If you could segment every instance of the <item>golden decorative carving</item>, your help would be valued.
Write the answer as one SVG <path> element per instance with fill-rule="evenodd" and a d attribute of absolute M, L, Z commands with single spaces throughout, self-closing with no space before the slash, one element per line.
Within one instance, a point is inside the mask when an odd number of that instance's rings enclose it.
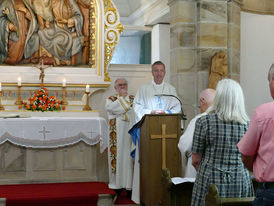
<path fill-rule="evenodd" d="M 5 110 L 4 106 L 2 105 L 2 101 L 3 91 L 0 91 L 0 110 Z"/>
<path fill-rule="evenodd" d="M 122 32 L 124 28 L 122 24 L 120 23 L 119 19 L 119 15 L 117 10 L 110 0 L 104 0 L 104 4 L 105 20 L 104 18 L 105 26 L 104 30 L 105 32 L 104 43 L 105 48 L 104 67 L 104 81 L 110 81 L 110 78 L 107 71 L 108 66 L 113 56 L 113 53 L 117 44 L 119 40 L 120 35 Z"/>
<path fill-rule="evenodd" d="M 89 11 L 90 17 L 90 23 L 89 28 L 90 26 L 90 40 L 89 38 L 90 44 L 89 63 L 92 68 L 96 68 L 96 42 L 97 44 L 96 37 L 97 32 L 96 29 L 97 20 L 96 15 L 97 11 L 96 10 L 95 0 L 91 0 L 90 9 L 90 13 Z"/>

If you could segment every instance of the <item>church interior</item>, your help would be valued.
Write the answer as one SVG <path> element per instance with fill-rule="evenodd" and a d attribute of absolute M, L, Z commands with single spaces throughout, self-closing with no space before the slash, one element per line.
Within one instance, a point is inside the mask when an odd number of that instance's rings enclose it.
<path fill-rule="evenodd" d="M 128 93 L 134 96 L 142 84 L 152 81 L 151 68 L 152 63 L 159 60 L 165 64 L 166 72 L 165 81 L 175 87 L 187 120 L 182 123 L 185 128 L 191 119 L 199 113 L 199 93 L 209 87 L 209 75 L 213 65 L 213 58 L 221 51 L 224 62 L 216 62 L 218 69 L 226 66 L 227 72 L 225 77 L 233 79 L 240 83 L 244 93 L 246 110 L 250 118 L 257 105 L 272 101 L 268 87 L 267 72 L 274 59 L 274 2 L 270 0 L 117 0 L 69 0 L 77 3 L 83 15 L 82 39 L 76 40 L 74 35 L 64 48 L 57 46 L 60 42 L 64 43 L 66 38 L 53 37 L 45 43 L 41 40 L 34 54 L 29 58 L 22 59 L 23 52 L 26 58 L 26 45 L 22 50 L 21 60 L 14 63 L 9 63 L 8 37 L 2 30 L 0 35 L 0 70 L 0 185 L 85 182 L 103 182 L 107 184 L 109 180 L 107 151 L 108 143 L 108 118 L 104 103 L 108 97 L 115 94 L 114 83 L 117 78 L 125 78 L 128 82 Z M 49 20 L 44 20 L 43 24 L 37 19 L 38 30 L 34 32 L 42 38 L 49 38 L 50 30 L 46 31 Z M 101 196 L 94 205 L 113 205 L 114 191 L 108 191 L 108 196 Z M 51 109 L 38 109 L 33 105 L 39 96 L 46 94 L 45 103 Z M 1 0 L 0 5 L 1 11 L 0 16 L 8 16 L 10 12 L 4 13 L 6 7 L 13 12 L 8 2 L 17 2 L 13 0 Z M 81 55 L 75 55 L 61 49 L 68 48 L 77 49 L 77 41 L 82 41 Z M 12 204 L 2 196 L 0 191 L 0 206 L 21 205 L 18 200 Z M 33 9 L 42 20 L 46 12 L 39 12 L 34 3 Z M 18 25 L 19 31 L 23 31 L 19 18 L 14 25 Z M 60 49 L 60 57 L 54 57 L 54 51 Z M 29 37 L 32 21 L 29 21 L 29 31 L 24 35 Z M 65 51 L 70 55 L 70 59 L 63 55 Z M 77 23 L 73 23 L 76 29 L 72 31 L 77 33 Z M 69 205 L 82 205 L 72 201 Z M 9 188 L 7 193 L 12 193 L 13 188 Z M 58 0 L 50 0 L 58 5 Z M 53 17 L 48 14 L 48 19 Z M 39 58 L 33 56 L 38 54 Z"/>

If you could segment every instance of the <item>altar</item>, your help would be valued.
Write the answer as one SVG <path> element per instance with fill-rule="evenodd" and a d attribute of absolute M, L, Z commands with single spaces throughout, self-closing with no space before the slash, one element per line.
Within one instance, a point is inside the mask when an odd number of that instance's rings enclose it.
<path fill-rule="evenodd" d="M 95 111 L 99 105 L 93 105 L 96 100 L 93 94 L 102 94 L 111 84 L 109 73 L 109 64 L 123 29 L 117 9 L 111 0 L 90 0 L 83 2 L 76 2 L 72 5 L 56 7 L 61 13 L 73 10 L 73 16 L 68 18 L 71 28 L 67 31 L 60 27 L 58 32 L 51 29 L 56 27 L 54 19 L 59 17 L 53 15 L 52 21 L 47 22 L 47 27 L 40 27 L 42 22 L 35 22 L 40 15 L 40 7 L 32 11 L 36 2 L 23 2 L 22 6 L 31 12 L 32 19 L 25 25 L 27 33 L 35 34 L 28 40 L 21 45 L 23 49 L 13 50 L 9 43 L 10 39 L 5 39 L 5 46 L 1 48 L 0 71 L 0 184 L 56 182 L 95 181 L 108 182 L 107 156 L 105 150 L 107 146 L 108 134 L 106 121 L 99 116 L 99 111 Z M 47 36 L 52 33 L 51 40 L 42 37 L 41 31 Z M 51 45 L 52 49 L 42 43 L 43 39 Z M 17 12 L 12 8 L 11 13 L 17 18 Z M 67 42 L 57 39 L 61 34 Z M 105 97 L 100 96 L 97 100 L 102 101 Z M 10 56 L 17 61 L 10 62 Z M 31 52 L 23 50 L 31 47 Z M 34 43 L 34 46 L 30 45 L 30 41 Z M 24 23 L 17 19 L 19 24 Z M 5 31 L 9 37 L 12 35 Z"/>
<path fill-rule="evenodd" d="M 30 183 L 51 182 L 64 182 L 87 181 L 98 181 L 97 167 L 98 161 L 98 155 L 101 155 L 107 147 L 107 140 L 108 136 L 107 129 L 107 124 L 104 118 L 99 117 L 98 113 L 86 112 L 79 112 L 79 114 L 71 112 L 32 112 L 6 113 L 0 112 L 0 127 L 0 184 Z"/>

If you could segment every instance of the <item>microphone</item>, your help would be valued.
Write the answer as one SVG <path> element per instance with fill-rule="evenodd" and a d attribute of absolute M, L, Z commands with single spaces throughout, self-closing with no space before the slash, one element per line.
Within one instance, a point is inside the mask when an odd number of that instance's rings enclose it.
<path fill-rule="evenodd" d="M 153 96 L 166 96 L 175 98 L 179 101 L 181 109 L 181 119 L 183 120 L 187 120 L 186 116 L 183 111 L 182 102 L 181 101 L 177 96 L 169 94 L 157 94 Z"/>

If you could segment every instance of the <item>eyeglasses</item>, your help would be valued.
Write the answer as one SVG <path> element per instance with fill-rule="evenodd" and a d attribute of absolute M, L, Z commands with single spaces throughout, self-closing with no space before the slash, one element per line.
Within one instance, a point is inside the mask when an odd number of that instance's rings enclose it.
<path fill-rule="evenodd" d="M 123 86 L 127 86 L 127 83 L 123 83 L 125 84 L 118 84 L 119 87 Z"/>

